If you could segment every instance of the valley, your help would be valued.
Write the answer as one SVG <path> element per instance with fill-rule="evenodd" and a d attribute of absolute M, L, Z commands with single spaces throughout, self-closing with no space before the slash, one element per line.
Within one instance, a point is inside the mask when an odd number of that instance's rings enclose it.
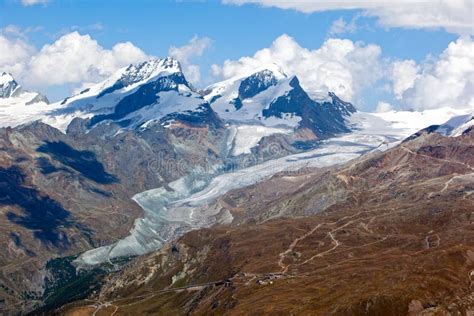
<path fill-rule="evenodd" d="M 189 292 L 201 295 L 227 295 L 227 288 L 239 284 L 251 287 L 314 277 L 311 271 L 320 269 L 319 262 L 350 249 L 376 248 L 406 238 L 373 233 L 372 223 L 404 211 L 402 201 L 389 213 L 374 214 L 372 203 L 364 211 L 360 197 L 375 188 L 353 186 L 353 178 L 340 170 L 379 156 L 402 152 L 419 160 L 432 159 L 444 145 L 432 152 L 414 150 L 404 144 L 439 135 L 448 139 L 469 139 L 473 113 L 468 109 L 443 108 L 416 112 L 404 111 L 381 113 L 361 112 L 331 92 L 324 94 L 306 93 L 296 76 L 287 75 L 273 64 L 198 91 L 187 81 L 177 60 L 166 58 L 151 60 L 121 69 L 108 79 L 52 105 L 39 94 L 22 90 L 10 74 L 3 73 L 2 107 L 7 110 L 0 120 L 5 127 L 0 130 L 0 185 L 2 189 L 0 204 L 4 233 L 0 241 L 9 251 L 1 254 L 0 296 L 2 310 L 41 313 L 64 312 L 89 311 L 93 314 L 123 312 L 130 306 L 164 295 L 170 307 L 178 304 L 172 311 L 206 313 L 211 296 L 184 308 L 168 297 Z M 235 259 L 239 268 L 226 261 L 221 268 L 205 260 L 220 262 L 207 252 L 213 248 L 198 236 L 208 231 L 220 241 L 222 229 L 228 229 L 237 244 L 242 243 L 244 257 L 254 256 L 252 233 L 267 236 L 271 254 L 258 255 L 263 261 L 253 261 L 253 269 L 241 269 L 240 254 Z M 428 199 L 435 199 L 472 182 L 471 174 L 453 172 L 451 177 L 444 180 L 442 188 L 428 192 Z M 196 236 L 200 253 L 192 253 L 181 272 L 172 269 L 181 269 L 182 242 L 189 236 Z M 425 233 L 422 243 L 430 249 L 440 246 L 445 237 L 438 233 Z M 128 272 L 143 277 L 134 268 L 152 270 L 141 284 L 129 283 Z M 141 266 L 141 261 L 164 255 L 170 266 Z M 470 161 L 446 156 L 441 162 L 472 170 Z M 116 281 L 132 296 L 119 299 L 122 289 L 108 288 L 115 278 L 127 278 Z M 201 269 L 204 263 L 214 270 L 206 272 L 204 279 L 193 274 Z M 346 241 L 341 233 L 352 229 L 358 233 Z M 30 95 L 37 104 L 34 111 L 28 111 Z M 232 301 L 225 300 L 226 307 L 219 312 L 231 312 Z M 470 208 L 471 190 L 462 199 Z M 390 197 L 392 187 L 376 194 Z M 159 284 L 150 289 L 147 284 L 156 278 Z M 348 207 L 348 201 L 356 201 L 357 208 Z M 360 236 L 361 230 L 377 236 Z M 408 177 L 420 177 L 418 169 Z M 93 303 L 84 308 L 82 299 Z M 272 223 L 282 223 L 281 231 Z M 173 259 L 166 257 L 171 248 Z"/>
<path fill-rule="evenodd" d="M 190 230 L 207 227 L 217 223 L 230 223 L 233 219 L 231 215 L 209 207 L 216 199 L 229 191 L 249 186 L 267 179 L 276 174 L 281 173 L 305 172 L 306 169 L 317 167 L 321 168 L 343 163 L 376 149 L 385 150 L 392 144 L 400 141 L 416 131 L 416 127 L 410 130 L 402 129 L 389 129 L 385 127 L 377 134 L 376 129 L 386 122 L 369 114 L 359 113 L 351 118 L 356 122 L 366 120 L 366 126 L 358 126 L 358 130 L 350 134 L 321 141 L 315 149 L 302 153 L 262 162 L 257 159 L 251 161 L 251 166 L 246 168 L 219 174 L 217 165 L 184 177 L 168 184 L 169 189 L 159 188 L 137 194 L 132 198 L 143 208 L 146 217 L 137 221 L 129 236 L 115 244 L 88 251 L 80 256 L 77 261 L 78 266 L 104 263 L 109 259 L 121 256 L 140 255 L 158 249 L 166 243 L 176 238 Z M 214 174 L 208 170 L 215 170 Z"/>
<path fill-rule="evenodd" d="M 232 213 L 233 222 L 189 232 L 160 250 L 133 262 L 122 271 L 111 275 L 99 294 L 86 301 L 73 303 L 60 310 L 66 314 L 123 315 L 131 312 L 165 314 L 210 314 L 280 313 L 285 314 L 377 314 L 390 315 L 411 314 L 464 314 L 473 309 L 472 276 L 474 267 L 472 233 L 474 201 L 472 197 L 473 135 L 472 130 L 454 138 L 426 132 L 413 139 L 382 152 L 376 151 L 337 166 L 325 168 L 309 168 L 303 173 L 279 173 L 266 180 L 247 187 L 232 190 L 221 196 L 208 207 Z M 320 203 L 329 199 L 326 205 Z"/>
<path fill-rule="evenodd" d="M 0 0 L 0 316 L 201 316 L 268 316 L 474 316 L 474 0 L 400 1 L 247 0 L 127 1 Z"/>

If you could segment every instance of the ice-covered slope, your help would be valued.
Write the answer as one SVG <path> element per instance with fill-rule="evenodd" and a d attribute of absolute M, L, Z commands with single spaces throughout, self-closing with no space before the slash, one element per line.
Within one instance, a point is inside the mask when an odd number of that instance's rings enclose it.
<path fill-rule="evenodd" d="M 55 106 L 57 110 L 51 113 L 51 117 L 48 123 L 64 130 L 69 122 L 75 117 L 90 118 L 90 127 L 104 121 L 114 121 L 125 127 L 135 128 L 156 120 L 171 121 L 180 115 L 188 117 L 194 115 L 205 119 L 206 114 L 211 114 L 212 111 L 205 100 L 199 94 L 195 93 L 182 72 L 179 62 L 169 57 L 162 59 L 154 59 L 135 65 L 131 65 L 118 71 L 110 78 L 85 90 L 74 96 L 67 98 Z"/>
<path fill-rule="evenodd" d="M 449 136 L 454 137 L 459 136 L 463 134 L 469 130 L 474 126 L 474 111 L 468 114 L 460 115 L 453 117 L 446 122 L 438 126 L 433 126 L 436 128 L 434 131 L 445 136 Z"/>
<path fill-rule="evenodd" d="M 243 124 L 259 124 L 269 127 L 277 126 L 298 129 L 305 128 L 311 130 L 317 138 L 324 137 L 349 130 L 345 122 L 346 118 L 357 110 L 351 105 L 339 99 L 335 94 L 331 93 L 312 99 L 301 86 L 297 77 L 293 76 L 288 76 L 276 65 L 272 64 L 254 71 L 254 73 L 229 79 L 210 86 L 202 92 L 205 98 L 222 119 L 232 123 Z"/>
<path fill-rule="evenodd" d="M 0 74 L 0 127 L 13 126 L 29 122 L 33 120 L 40 119 L 43 113 L 47 111 L 51 108 L 48 104 L 48 99 L 44 96 L 36 92 L 30 92 L 23 89 L 15 80 L 11 74 L 4 72 Z"/>
<path fill-rule="evenodd" d="M 132 91 L 141 85 L 155 80 L 160 77 L 165 77 L 174 74 L 181 73 L 181 69 L 179 64 L 176 60 L 169 58 L 163 59 L 154 59 L 135 65 L 130 65 L 119 70 L 109 78 L 104 81 L 84 90 L 78 94 L 67 98 L 59 103 L 70 109 L 86 109 L 91 112 L 96 112 L 109 109 L 115 106 L 118 100 L 128 93 L 134 92 Z"/>
<path fill-rule="evenodd" d="M 455 120 L 451 120 L 444 124 L 448 125 L 453 128 L 448 135 L 453 136 L 458 136 L 463 134 L 474 127 L 474 112 L 471 113 L 466 115 L 456 117 Z"/>
<path fill-rule="evenodd" d="M 275 98 L 288 92 L 290 88 L 287 83 L 288 76 L 275 64 L 272 64 L 267 67 L 263 67 L 248 75 L 235 77 L 212 85 L 205 89 L 203 93 L 206 100 L 211 103 L 213 108 L 224 120 L 243 122 L 247 121 L 254 122 L 263 120 L 262 110 Z M 300 119 L 291 117 L 280 121 L 271 121 L 265 120 L 261 122 L 268 126 L 276 125 L 279 123 L 295 127 Z"/>

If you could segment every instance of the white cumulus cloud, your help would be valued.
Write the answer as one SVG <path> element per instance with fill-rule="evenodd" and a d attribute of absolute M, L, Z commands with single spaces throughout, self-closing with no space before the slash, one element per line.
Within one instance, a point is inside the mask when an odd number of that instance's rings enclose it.
<path fill-rule="evenodd" d="M 131 63 L 141 61 L 147 58 L 146 54 L 130 42 L 120 43 L 115 45 L 109 50 L 102 47 L 88 35 L 82 35 L 77 32 L 73 32 L 63 36 L 50 45 L 46 45 L 36 54 L 31 59 L 29 63 L 30 77 L 30 81 L 34 83 L 43 82 L 49 85 L 58 85 L 66 83 L 76 83 L 86 81 L 99 81 L 109 76 L 118 69 Z"/>
<path fill-rule="evenodd" d="M 379 46 L 371 44 L 365 45 L 345 39 L 327 39 L 320 48 L 313 50 L 302 47 L 291 37 L 285 34 L 276 38 L 270 47 L 259 50 L 252 56 L 243 57 L 237 60 L 227 60 L 221 65 L 212 65 L 212 71 L 215 76 L 225 78 L 243 75 L 250 73 L 255 69 L 273 63 L 280 65 L 288 75 L 297 75 L 302 85 L 311 95 L 331 90 L 344 99 L 353 101 L 363 89 L 371 85 L 379 79 L 383 73 L 380 60 L 381 50 Z"/>
<path fill-rule="evenodd" d="M 424 28 L 443 28 L 450 32 L 462 34 L 474 34 L 474 2 L 471 0 L 399 0 L 395 1 L 367 0 L 334 0 L 330 1 L 324 0 L 300 1 L 262 0 L 223 0 L 223 3 L 239 5 L 250 3 L 258 4 L 267 7 L 277 7 L 283 9 L 291 9 L 306 13 L 318 12 L 332 10 L 348 10 L 359 9 L 364 10 L 365 14 L 378 17 L 379 23 L 387 27 Z"/>
<path fill-rule="evenodd" d="M 471 38 L 466 36 L 450 43 L 441 55 L 427 62 L 417 65 L 412 61 L 404 61 L 399 63 L 394 68 L 399 70 L 392 73 L 394 85 L 394 93 L 401 100 L 405 107 L 420 110 L 424 109 L 444 107 L 465 108 L 467 107 L 474 108 L 474 42 Z"/>
<path fill-rule="evenodd" d="M 25 68 L 26 63 L 29 61 L 31 55 L 35 53 L 35 48 L 31 45 L 30 45 L 23 39 L 19 37 L 15 38 L 10 38 L 0 31 L 0 51 L 2 52 L 0 55 L 0 71 L 7 71 L 13 73 L 21 73 Z"/>
<path fill-rule="evenodd" d="M 200 67 L 192 63 L 192 58 L 202 56 L 205 50 L 209 48 L 212 44 L 211 38 L 194 36 L 188 43 L 179 47 L 171 46 L 168 54 L 179 61 L 183 67 L 183 71 L 189 81 L 194 83 L 199 82 L 201 76 L 200 73 Z"/>
<path fill-rule="evenodd" d="M 9 53 L 0 55 L 0 69 L 12 72 L 19 81 L 33 87 L 42 87 L 54 85 L 73 84 L 81 85 L 85 82 L 98 82 L 106 78 L 122 67 L 145 60 L 149 57 L 140 49 L 129 42 L 118 43 L 110 49 L 106 49 L 88 35 L 82 35 L 77 32 L 72 32 L 61 37 L 51 44 L 45 45 L 38 51 L 21 38 L 9 38 L 0 34 L 0 51 Z"/>
<path fill-rule="evenodd" d="M 391 78 L 393 82 L 393 91 L 397 99 L 402 99 L 403 92 L 410 88 L 412 88 L 418 76 L 419 71 L 420 71 L 419 67 L 414 60 L 404 60 L 402 61 L 397 61 L 393 62 L 391 69 Z"/>

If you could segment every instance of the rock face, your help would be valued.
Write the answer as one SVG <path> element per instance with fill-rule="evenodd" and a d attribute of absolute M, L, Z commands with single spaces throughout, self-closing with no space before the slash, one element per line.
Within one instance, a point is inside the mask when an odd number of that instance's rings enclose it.
<path fill-rule="evenodd" d="M 318 103 L 310 98 L 300 85 L 297 77 L 293 77 L 289 82 L 291 88 L 286 95 L 274 99 L 267 108 L 262 111 L 263 117 L 268 118 L 275 117 L 282 118 L 288 113 L 301 118 L 298 128 L 306 128 L 312 131 L 319 138 L 323 138 L 343 132 L 349 132 L 350 130 L 346 125 L 345 119 L 357 110 L 349 103 L 344 102 L 338 98 L 335 94 L 329 93 L 330 99 Z"/>
<path fill-rule="evenodd" d="M 228 210 L 235 217 L 232 225 L 194 231 L 158 252 L 137 259 L 123 271 L 111 275 L 99 293 L 86 302 L 77 302 L 62 309 L 65 314 L 108 312 L 115 315 L 135 313 L 225 314 L 270 313 L 274 314 L 401 315 L 422 313 L 433 314 L 466 314 L 474 309 L 473 285 L 474 255 L 474 134 L 472 130 L 456 137 L 446 137 L 436 133 L 424 133 L 384 152 L 377 151 L 338 167 L 305 170 L 297 173 L 285 173 L 253 186 L 229 192 L 211 206 Z"/>

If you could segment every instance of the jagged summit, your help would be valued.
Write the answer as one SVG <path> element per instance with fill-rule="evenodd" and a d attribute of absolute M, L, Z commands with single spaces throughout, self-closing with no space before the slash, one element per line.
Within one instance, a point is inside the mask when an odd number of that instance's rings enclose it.
<path fill-rule="evenodd" d="M 125 68 L 120 71 L 122 73 L 121 77 L 116 81 L 123 87 L 125 87 L 141 81 L 143 81 L 152 78 L 165 72 L 170 73 L 180 73 L 182 72 L 180 64 L 178 61 L 170 57 L 167 57 L 163 59 L 153 58 L 147 61 L 142 62 L 136 65 L 132 64 Z"/>
<path fill-rule="evenodd" d="M 130 80 L 135 82 L 149 78 L 150 78 L 163 72 L 173 73 L 182 71 L 180 63 L 175 59 L 171 57 L 164 58 L 152 58 L 148 60 L 135 64 L 131 64 L 128 66 L 117 71 L 122 74 L 122 78 Z"/>
<path fill-rule="evenodd" d="M 105 80 L 90 87 L 73 96 L 64 99 L 61 103 L 62 105 L 75 103 L 74 101 L 83 99 L 92 96 L 99 98 L 119 90 L 125 92 L 134 88 L 142 84 L 155 79 L 159 77 L 177 73 L 182 74 L 181 64 L 176 60 L 170 57 L 162 58 L 154 58 L 135 64 L 131 64 L 118 70 L 110 77 Z"/>
<path fill-rule="evenodd" d="M 147 61 L 136 64 L 132 64 L 118 71 L 120 75 L 119 79 L 117 79 L 113 85 L 101 91 L 96 98 L 99 98 L 114 91 L 137 84 L 152 80 L 157 77 L 169 74 L 181 74 L 183 77 L 181 67 L 179 62 L 171 57 L 168 57 L 163 59 L 154 58 Z"/>
<path fill-rule="evenodd" d="M 89 128 L 104 121 L 112 121 L 128 128 L 136 128 L 144 125 L 152 121 L 160 121 L 164 124 L 171 116 L 174 120 L 178 117 L 182 118 L 184 114 L 188 115 L 192 112 L 207 121 L 206 117 L 201 114 L 205 112 L 212 117 L 212 111 L 202 96 L 195 92 L 183 74 L 180 63 L 171 57 L 167 57 L 162 59 L 156 58 L 122 68 L 109 78 L 71 97 L 65 99 L 59 104 L 53 114 L 57 119 L 56 127 L 66 130 L 68 124 L 76 117 L 86 118 L 90 119 Z"/>
<path fill-rule="evenodd" d="M 17 83 L 11 74 L 6 72 L 2 72 L 0 75 L 0 98 L 9 98 L 19 94 L 19 93 L 21 89 L 20 85 Z"/>
<path fill-rule="evenodd" d="M 152 58 L 148 60 L 135 64 L 131 64 L 127 67 L 123 68 L 118 71 L 121 75 L 121 79 L 129 81 L 131 83 L 140 81 L 148 79 L 165 72 L 170 73 L 183 72 L 180 63 L 175 59 L 171 57 L 167 57 L 165 58 Z"/>

